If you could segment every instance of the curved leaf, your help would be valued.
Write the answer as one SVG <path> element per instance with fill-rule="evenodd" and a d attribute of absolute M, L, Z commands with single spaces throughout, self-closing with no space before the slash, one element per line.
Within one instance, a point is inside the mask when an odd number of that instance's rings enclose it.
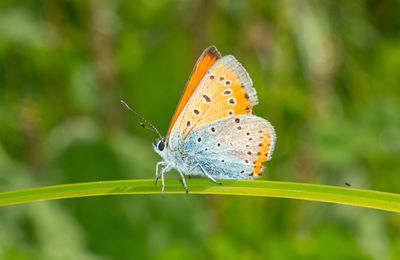
<path fill-rule="evenodd" d="M 359 189 L 348 187 L 343 187 L 287 182 L 244 180 L 232 181 L 223 181 L 223 185 L 217 185 L 212 183 L 208 180 L 196 179 L 188 180 L 189 194 L 205 194 L 251 196 L 286 198 L 336 203 L 378 209 L 396 212 L 400 212 L 400 195 L 398 194 Z M 144 179 L 134 180 L 104 181 L 84 183 L 58 185 L 32 188 L 5 192 L 0 192 L 0 206 L 19 204 L 38 201 L 93 196 L 113 195 L 124 194 L 161 194 L 161 187 L 154 187 L 154 180 Z M 164 194 L 185 194 L 185 191 L 179 181 L 175 180 L 166 180 L 166 188 Z"/>

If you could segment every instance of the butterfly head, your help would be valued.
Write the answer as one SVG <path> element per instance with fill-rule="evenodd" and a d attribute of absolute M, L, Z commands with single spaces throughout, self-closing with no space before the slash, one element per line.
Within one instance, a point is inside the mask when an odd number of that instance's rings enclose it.
<path fill-rule="evenodd" d="M 164 137 L 160 137 L 153 142 L 153 147 L 156 152 L 162 156 L 165 154 L 166 150 L 167 142 L 166 144 L 166 139 Z"/>

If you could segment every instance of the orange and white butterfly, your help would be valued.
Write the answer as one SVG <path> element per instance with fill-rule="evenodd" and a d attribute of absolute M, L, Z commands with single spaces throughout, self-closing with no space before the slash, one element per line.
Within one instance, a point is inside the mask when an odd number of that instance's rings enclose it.
<path fill-rule="evenodd" d="M 162 191 L 164 191 L 164 174 L 175 167 L 180 174 L 184 187 L 188 191 L 184 175 L 199 175 L 204 176 L 216 183 L 221 184 L 216 180 L 229 179 L 247 179 L 261 175 L 264 169 L 262 163 L 270 159 L 274 149 L 276 138 L 273 126 L 265 119 L 252 115 L 252 107 L 258 103 L 256 91 L 252 86 L 252 81 L 245 69 L 232 55 L 222 57 L 215 46 L 210 46 L 200 56 L 188 81 L 182 96 L 171 121 L 166 138 L 161 137 L 153 143 L 154 150 L 164 159 L 156 164 L 156 180 L 161 176 L 162 184 Z"/>

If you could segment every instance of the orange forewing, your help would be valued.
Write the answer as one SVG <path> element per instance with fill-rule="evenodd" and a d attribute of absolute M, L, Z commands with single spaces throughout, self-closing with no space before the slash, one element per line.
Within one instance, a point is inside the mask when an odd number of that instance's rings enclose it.
<path fill-rule="evenodd" d="M 187 83 L 181 98 L 176 109 L 169 126 L 167 134 L 167 138 L 168 138 L 175 122 L 181 112 L 198 84 L 203 77 L 207 71 L 221 56 L 221 55 L 215 47 L 216 46 L 210 46 L 204 51 L 197 61 L 195 66 Z"/>
<path fill-rule="evenodd" d="M 225 117 L 243 114 L 251 114 L 253 105 L 249 99 L 249 96 L 246 89 L 242 88 L 242 83 L 238 75 L 224 64 L 220 64 L 214 66 L 210 71 L 216 78 L 212 80 L 208 78 L 205 79 L 203 88 L 205 93 L 208 95 L 212 103 L 204 102 L 202 97 L 193 101 L 192 105 L 187 112 L 185 110 L 186 115 L 181 123 L 180 132 L 185 136 L 194 128 L 199 128 L 214 121 Z M 190 109 L 194 109 L 195 108 L 201 111 L 199 115 L 193 114 Z M 235 97 L 236 103 L 233 105 L 228 103 L 231 97 Z M 192 123 L 190 127 L 185 124 L 189 119 Z M 224 96 L 224 91 L 229 90 L 230 94 Z M 225 83 L 227 79 L 230 83 L 229 87 Z M 223 74 L 224 80 L 218 80 Z"/>

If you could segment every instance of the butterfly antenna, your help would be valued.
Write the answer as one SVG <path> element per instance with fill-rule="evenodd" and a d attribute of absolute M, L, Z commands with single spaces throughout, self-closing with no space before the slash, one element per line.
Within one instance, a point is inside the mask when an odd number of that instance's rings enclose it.
<path fill-rule="evenodd" d="M 147 120 L 140 114 L 131 108 L 127 103 L 122 100 L 121 99 L 121 104 L 123 105 L 130 111 L 135 115 L 141 120 L 144 122 L 140 122 L 140 126 L 149 130 L 156 133 L 161 139 L 162 137 L 162 136 L 156 127 Z"/>

